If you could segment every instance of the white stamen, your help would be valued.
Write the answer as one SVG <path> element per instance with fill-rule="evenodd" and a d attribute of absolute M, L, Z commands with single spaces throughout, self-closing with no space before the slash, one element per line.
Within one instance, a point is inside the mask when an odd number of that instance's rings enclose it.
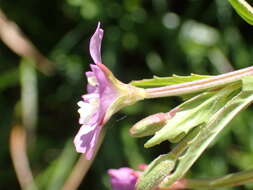
<path fill-rule="evenodd" d="M 88 94 L 89 96 L 89 98 L 85 97 L 85 98 L 87 101 L 88 102 L 80 101 L 76 104 L 80 107 L 78 110 L 79 115 L 80 113 L 80 118 L 79 122 L 82 124 L 87 124 L 92 117 L 96 112 L 98 108 L 99 104 L 98 94 Z M 86 94 L 85 96 L 87 96 Z"/>
<path fill-rule="evenodd" d="M 94 99 L 98 99 L 99 98 L 99 94 L 97 93 L 91 93 L 89 94 L 83 95 L 82 98 L 83 98 L 85 102 L 90 102 Z"/>
<path fill-rule="evenodd" d="M 91 77 L 87 77 L 89 78 L 87 79 L 89 84 L 93 86 L 96 86 L 98 84 L 97 80 L 95 76 L 89 76 Z"/>

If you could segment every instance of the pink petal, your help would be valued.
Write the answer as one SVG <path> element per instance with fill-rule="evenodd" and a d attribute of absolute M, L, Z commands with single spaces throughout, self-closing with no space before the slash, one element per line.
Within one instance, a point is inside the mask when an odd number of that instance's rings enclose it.
<path fill-rule="evenodd" d="M 108 170 L 108 174 L 110 175 L 110 182 L 113 190 L 133 190 L 135 189 L 135 185 L 137 181 L 137 176 L 132 174 L 137 172 L 130 168 L 121 168 L 119 169 L 112 169 Z"/>
<path fill-rule="evenodd" d="M 99 135 L 101 130 L 101 126 L 95 126 L 97 125 L 91 126 L 89 126 L 83 125 L 80 129 L 78 133 L 75 137 L 74 142 L 76 149 L 77 152 L 86 154 L 86 159 L 89 160 L 92 158 L 98 138 Z"/>
<path fill-rule="evenodd" d="M 91 56 L 95 64 L 97 64 L 102 63 L 101 56 L 101 44 L 103 36 L 103 31 L 100 27 L 100 23 L 98 23 L 97 28 L 95 32 L 91 38 L 90 41 L 90 45 L 89 47 Z"/>

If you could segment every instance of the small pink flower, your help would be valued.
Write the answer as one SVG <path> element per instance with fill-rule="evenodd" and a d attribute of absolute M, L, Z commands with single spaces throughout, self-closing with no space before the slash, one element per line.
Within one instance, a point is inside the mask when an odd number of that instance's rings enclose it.
<path fill-rule="evenodd" d="M 127 167 L 116 169 L 110 169 L 109 168 L 108 173 L 110 177 L 110 183 L 112 187 L 112 190 L 133 190 L 137 189 L 135 187 L 138 180 L 138 179 L 142 173 L 148 166 L 145 164 L 141 164 L 138 168 L 143 171 L 137 171 L 130 168 L 125 168 Z M 185 179 L 181 179 L 177 181 L 169 187 L 167 188 L 161 188 L 157 187 L 156 190 L 181 190 L 186 189 L 187 185 L 187 180 Z"/>
<path fill-rule="evenodd" d="M 110 181 L 112 188 L 112 190 L 134 190 L 135 188 L 136 183 L 139 175 L 140 175 L 140 172 L 138 171 L 136 171 L 130 168 L 120 168 L 118 169 L 112 169 L 108 170 L 108 173 L 110 177 Z"/>
<path fill-rule="evenodd" d="M 145 95 L 144 90 L 121 82 L 115 78 L 110 70 L 106 66 L 102 64 L 101 55 L 101 44 L 103 36 L 103 31 L 100 27 L 100 23 L 99 23 L 95 32 L 90 40 L 90 53 L 93 60 L 95 64 L 90 65 L 92 71 L 86 72 L 86 74 L 88 81 L 87 90 L 87 94 L 82 96 L 82 101 L 77 102 L 80 108 L 78 111 L 80 115 L 79 123 L 82 125 L 79 131 L 74 140 L 75 147 L 77 152 L 84 153 L 86 154 L 86 159 L 91 160 L 94 150 L 96 144 L 101 130 L 104 124 L 109 120 L 112 115 L 123 107 L 134 103 L 139 100 L 143 99 Z"/>

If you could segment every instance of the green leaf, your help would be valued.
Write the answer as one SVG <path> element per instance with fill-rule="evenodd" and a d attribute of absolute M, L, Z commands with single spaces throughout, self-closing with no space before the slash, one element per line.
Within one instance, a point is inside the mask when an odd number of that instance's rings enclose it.
<path fill-rule="evenodd" d="M 180 140 L 192 129 L 207 122 L 213 114 L 217 112 L 218 110 L 222 108 L 231 97 L 230 97 L 234 92 L 240 88 L 240 84 L 238 83 L 226 87 L 220 90 L 215 91 L 205 92 L 189 100 L 182 104 L 178 108 L 179 110 L 173 118 L 168 121 L 166 125 L 153 136 L 145 145 L 145 147 L 150 147 L 158 144 L 166 140 L 173 142 L 177 142 Z"/>
<path fill-rule="evenodd" d="M 230 3 L 236 11 L 245 21 L 251 25 L 253 25 L 253 9 L 251 5 L 244 0 L 229 0 Z"/>
<path fill-rule="evenodd" d="M 242 91 L 228 102 L 225 106 L 214 114 L 200 132 L 200 134 L 194 140 L 190 142 L 189 148 L 185 152 L 180 158 L 177 166 L 172 174 L 162 183 L 161 187 L 168 187 L 172 184 L 177 180 L 183 177 L 188 170 L 199 157 L 208 146 L 215 138 L 227 125 L 232 119 L 236 116 L 245 108 L 253 102 L 253 95 L 252 91 Z"/>
<path fill-rule="evenodd" d="M 242 90 L 245 91 L 253 91 L 253 76 L 245 76 L 247 77 L 243 77 L 242 80 Z"/>
<path fill-rule="evenodd" d="M 170 85 L 178 84 L 182 83 L 187 82 L 208 78 L 212 76 L 202 75 L 192 74 L 189 76 L 182 76 L 174 75 L 171 77 L 161 77 L 155 76 L 151 79 L 146 79 L 133 81 L 129 84 L 139 87 L 147 88 L 150 87 L 158 87 Z"/>

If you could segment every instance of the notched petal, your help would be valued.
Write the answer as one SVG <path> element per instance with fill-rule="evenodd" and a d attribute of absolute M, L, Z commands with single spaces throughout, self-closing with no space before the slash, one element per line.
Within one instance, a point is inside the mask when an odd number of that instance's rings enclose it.
<path fill-rule="evenodd" d="M 86 154 L 86 159 L 89 160 L 92 158 L 94 151 L 94 147 L 98 139 L 98 136 L 101 130 L 101 127 L 99 126 L 94 125 L 94 126 L 83 125 L 80 129 L 74 140 L 74 142 L 76 149 L 77 152 Z"/>
<path fill-rule="evenodd" d="M 102 63 L 101 56 L 101 44 L 103 36 L 103 31 L 100 27 L 100 23 L 99 22 L 96 30 L 92 37 L 91 36 L 90 43 L 90 48 L 89 46 L 91 56 L 93 60 L 96 64 Z"/>

